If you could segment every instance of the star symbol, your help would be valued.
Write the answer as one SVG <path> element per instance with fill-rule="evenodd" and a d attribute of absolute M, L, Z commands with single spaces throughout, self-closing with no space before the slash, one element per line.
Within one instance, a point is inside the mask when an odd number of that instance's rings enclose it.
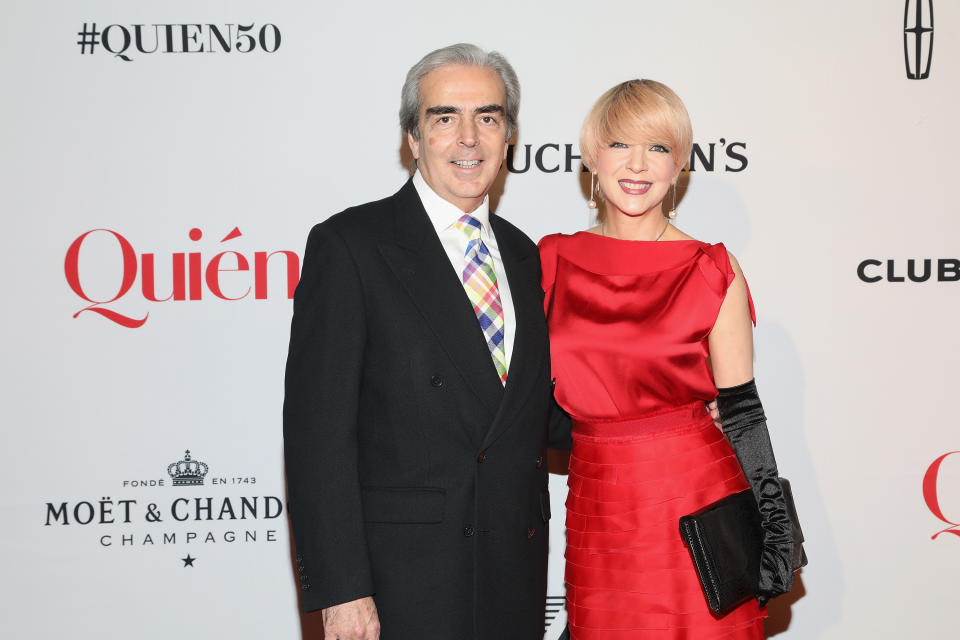
<path fill-rule="evenodd" d="M 193 563 L 196 558 L 191 557 L 188 553 L 187 557 L 181 559 L 183 562 L 185 567 L 189 566 L 192 567 L 194 566 Z"/>
<path fill-rule="evenodd" d="M 919 24 L 913 27 L 904 29 L 905 32 L 912 33 L 918 35 L 925 33 L 932 32 L 934 28 L 928 27 L 924 27 Z"/>

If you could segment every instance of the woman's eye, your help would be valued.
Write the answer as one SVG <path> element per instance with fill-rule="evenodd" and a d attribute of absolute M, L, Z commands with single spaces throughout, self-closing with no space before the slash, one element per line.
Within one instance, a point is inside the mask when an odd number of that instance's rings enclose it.
<path fill-rule="evenodd" d="M 624 149 L 629 147 L 628 146 L 628 145 L 624 143 L 615 141 L 610 143 L 610 148 Z"/>
<path fill-rule="evenodd" d="M 651 151 L 654 151 L 662 153 L 670 153 L 669 148 L 664 145 L 659 144 L 651 145 Z"/>

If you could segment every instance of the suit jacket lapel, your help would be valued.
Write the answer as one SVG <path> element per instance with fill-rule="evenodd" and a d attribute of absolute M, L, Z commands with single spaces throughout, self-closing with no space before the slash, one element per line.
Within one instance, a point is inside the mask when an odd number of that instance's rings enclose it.
<path fill-rule="evenodd" d="M 394 243 L 381 243 L 380 251 L 436 336 L 467 384 L 493 417 L 500 407 L 504 389 L 495 370 L 485 338 L 461 283 L 457 277 L 411 181 L 408 181 L 394 197 L 395 213 Z"/>
<path fill-rule="evenodd" d="M 512 424 L 511 416 L 516 415 L 523 401 L 537 383 L 535 374 L 546 351 L 545 344 L 546 323 L 544 319 L 539 274 L 539 256 L 536 250 L 531 251 L 515 237 L 516 232 L 506 227 L 498 216 L 491 216 L 491 223 L 508 277 L 515 314 L 516 330 L 504 397 L 483 443 L 485 449 Z"/>

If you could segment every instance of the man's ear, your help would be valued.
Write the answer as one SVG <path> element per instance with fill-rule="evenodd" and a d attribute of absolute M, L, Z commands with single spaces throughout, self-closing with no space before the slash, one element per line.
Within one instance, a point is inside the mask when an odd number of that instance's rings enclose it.
<path fill-rule="evenodd" d="M 408 146 L 412 154 L 414 159 L 419 160 L 420 153 L 419 146 L 419 141 L 414 137 L 412 133 L 408 132 L 407 137 Z"/>

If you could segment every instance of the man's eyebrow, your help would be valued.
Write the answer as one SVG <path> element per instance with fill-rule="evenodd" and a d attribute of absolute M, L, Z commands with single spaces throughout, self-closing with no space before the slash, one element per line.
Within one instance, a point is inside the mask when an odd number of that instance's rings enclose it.
<path fill-rule="evenodd" d="M 442 106 L 435 106 L 427 108 L 425 113 L 428 115 L 436 115 L 457 114 L 462 112 L 458 107 L 441 105 Z"/>
<path fill-rule="evenodd" d="M 440 115 L 459 114 L 463 111 L 458 107 L 443 105 L 428 107 L 425 112 L 428 115 Z M 506 112 L 501 104 L 489 104 L 478 107 L 474 110 L 474 114 L 503 113 Z"/>

